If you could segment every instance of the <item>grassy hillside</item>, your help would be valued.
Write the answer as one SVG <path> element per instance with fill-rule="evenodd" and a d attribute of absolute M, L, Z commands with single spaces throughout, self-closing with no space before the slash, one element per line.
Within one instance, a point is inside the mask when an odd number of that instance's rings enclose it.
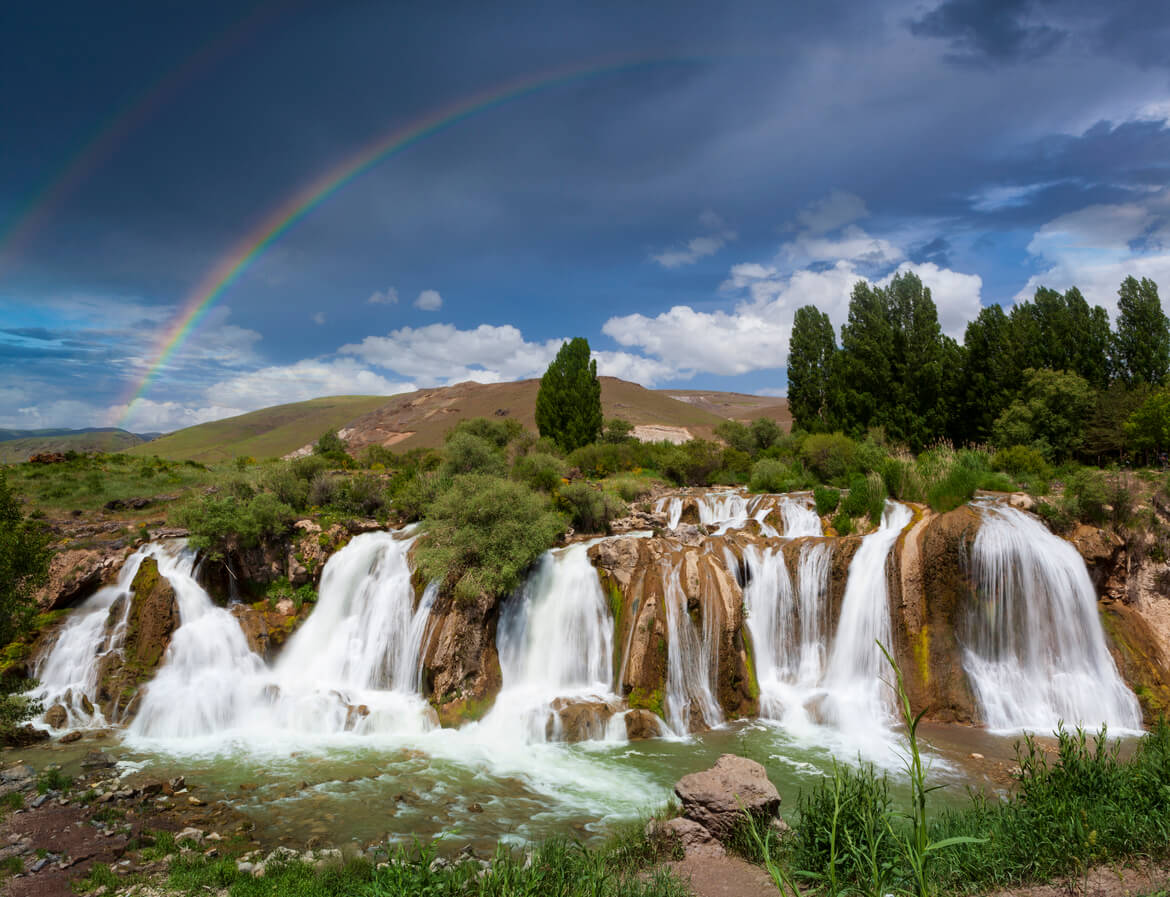
<path fill-rule="evenodd" d="M 771 418 L 781 425 L 786 431 L 791 431 L 792 421 L 786 398 L 762 396 L 727 392 L 668 389 L 659 391 L 678 400 L 688 403 L 722 417 L 746 422 L 761 417 Z"/>
<path fill-rule="evenodd" d="M 6 464 L 24 462 L 32 455 L 45 452 L 59 452 L 74 451 L 83 453 L 100 452 L 117 452 L 143 443 L 142 437 L 120 429 L 95 429 L 82 431 L 50 431 L 51 435 L 34 435 L 0 440 L 0 463 Z"/>
<path fill-rule="evenodd" d="M 444 388 L 423 390 L 398 396 L 353 423 L 347 438 L 351 448 L 358 450 L 371 443 L 405 449 L 440 446 L 448 430 L 462 419 L 474 417 L 510 417 L 535 431 L 534 409 L 539 380 L 532 380 L 494 384 L 464 383 Z M 685 429 L 693 436 L 710 438 L 722 418 L 701 407 L 674 399 L 670 395 L 611 377 L 601 377 L 604 417 L 620 417 L 635 425 L 655 425 Z"/>
<path fill-rule="evenodd" d="M 386 404 L 388 398 L 373 396 L 335 396 L 273 407 L 184 429 L 131 449 L 128 454 L 213 463 L 244 455 L 259 459 L 284 455 L 314 441 L 327 430 L 335 430 L 374 409 Z"/>

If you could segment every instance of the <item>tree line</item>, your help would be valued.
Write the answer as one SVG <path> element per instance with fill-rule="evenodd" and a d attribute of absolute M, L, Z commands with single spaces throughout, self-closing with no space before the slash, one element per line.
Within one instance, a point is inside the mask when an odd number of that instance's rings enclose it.
<path fill-rule="evenodd" d="M 967 325 L 962 344 L 942 333 L 930 289 L 912 272 L 897 274 L 886 287 L 860 281 L 854 286 L 839 343 L 828 315 L 808 304 L 795 312 L 788 363 L 788 399 L 795 426 L 810 432 L 842 432 L 857 436 L 875 427 L 915 451 L 943 439 L 959 444 L 1029 445 L 1052 459 L 1117 457 L 1170 449 L 1170 321 L 1163 311 L 1154 280 L 1128 277 L 1120 285 L 1116 328 L 1102 306 L 1091 306 L 1075 286 L 1062 293 L 1042 286 L 1031 299 L 1006 311 L 997 304 L 986 307 Z"/>

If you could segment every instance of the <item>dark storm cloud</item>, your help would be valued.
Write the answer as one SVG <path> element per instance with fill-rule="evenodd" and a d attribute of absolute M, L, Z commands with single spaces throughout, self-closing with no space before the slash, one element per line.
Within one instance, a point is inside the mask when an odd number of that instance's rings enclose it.
<path fill-rule="evenodd" d="M 962 62 L 1012 61 L 1042 57 L 1056 49 L 1068 35 L 1063 29 L 1031 21 L 1037 5 L 1029 0 L 946 0 L 942 4 L 909 24 L 911 32 L 917 36 L 945 39 L 952 49 L 952 58 Z"/>
<path fill-rule="evenodd" d="M 945 237 L 936 237 L 925 243 L 911 249 L 907 254 L 912 261 L 919 263 L 933 263 L 941 267 L 951 267 L 951 260 L 950 256 L 951 244 Z"/>

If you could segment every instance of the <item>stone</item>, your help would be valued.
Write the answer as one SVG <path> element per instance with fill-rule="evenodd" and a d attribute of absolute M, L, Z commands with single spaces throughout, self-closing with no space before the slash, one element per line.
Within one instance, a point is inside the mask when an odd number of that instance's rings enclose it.
<path fill-rule="evenodd" d="M 290 598 L 281 598 L 276 604 L 274 609 L 276 613 L 286 616 L 292 616 L 296 611 L 295 604 Z"/>
<path fill-rule="evenodd" d="M 59 741 L 62 744 L 67 744 L 74 743 L 82 739 L 83 733 L 79 730 L 76 730 L 69 732 L 62 736 Z"/>
<path fill-rule="evenodd" d="M 675 842 L 681 846 L 686 856 L 713 858 L 726 856 L 722 845 L 709 830 L 700 824 L 688 818 L 677 817 L 658 824 L 655 829 L 655 834 L 662 839 Z"/>
<path fill-rule="evenodd" d="M 192 827 L 188 827 L 179 832 L 176 836 L 176 841 L 179 842 L 186 840 L 191 840 L 198 844 L 203 842 L 204 838 L 204 832 L 198 828 Z"/>
<path fill-rule="evenodd" d="M 83 768 L 92 769 L 106 769 L 114 767 L 115 763 L 109 756 L 100 751 L 90 751 L 83 758 L 81 764 Z"/>
<path fill-rule="evenodd" d="M 1008 501 L 1011 507 L 1026 511 L 1033 511 L 1036 506 L 1035 500 L 1027 494 L 1022 492 L 1017 492 L 1010 495 Z"/>
<path fill-rule="evenodd" d="M 644 709 L 635 709 L 627 712 L 624 718 L 627 736 L 630 741 L 650 739 L 662 735 L 660 719 L 652 711 Z"/>
<path fill-rule="evenodd" d="M 757 817 L 770 818 L 777 814 L 781 801 L 780 795 L 767 777 L 764 767 L 756 761 L 730 754 L 723 754 L 711 769 L 686 775 L 675 784 L 675 792 L 682 804 L 684 816 L 700 824 L 719 840 L 728 839 L 740 825 L 745 811 Z"/>
<path fill-rule="evenodd" d="M 64 706 L 59 703 L 55 703 L 45 713 L 43 718 L 45 723 L 53 728 L 58 729 L 64 728 L 67 724 L 68 720 L 68 714 Z"/>

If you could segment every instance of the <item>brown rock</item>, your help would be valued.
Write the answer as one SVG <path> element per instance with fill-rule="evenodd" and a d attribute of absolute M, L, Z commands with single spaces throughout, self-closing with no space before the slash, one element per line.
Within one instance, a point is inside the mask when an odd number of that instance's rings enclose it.
<path fill-rule="evenodd" d="M 560 697 L 551 704 L 554 716 L 549 720 L 546 736 L 551 740 L 573 743 L 583 741 L 603 739 L 609 721 L 620 708 L 616 704 L 600 700 L 574 700 Z"/>
<path fill-rule="evenodd" d="M 68 719 L 68 714 L 65 707 L 58 703 L 51 706 L 44 714 L 44 722 L 53 728 L 58 729 L 63 728 L 67 725 Z"/>
<path fill-rule="evenodd" d="M 495 645 L 495 636 L 498 606 L 495 599 L 484 594 L 472 601 L 464 601 L 445 596 L 436 601 L 424 646 L 424 689 L 430 696 L 442 726 L 457 726 L 463 722 L 479 718 L 489 710 L 502 683 L 502 677 Z"/>
<path fill-rule="evenodd" d="M 129 552 L 123 547 L 94 548 L 58 551 L 51 557 L 48 582 L 38 591 L 36 599 L 41 611 L 50 611 L 74 606 L 87 598 L 103 585 L 112 582 Z"/>
<path fill-rule="evenodd" d="M 722 840 L 730 837 L 740 825 L 745 811 L 760 818 L 773 818 L 779 810 L 781 798 L 769 779 L 763 766 L 755 761 L 732 754 L 723 754 L 711 769 L 686 775 L 675 784 L 675 792 L 682 804 L 684 816 L 698 823 L 717 838 Z"/>
<path fill-rule="evenodd" d="M 67 733 L 59 739 L 59 743 L 64 744 L 68 744 L 76 742 L 82 739 L 83 734 L 80 730 L 75 730 Z"/>
<path fill-rule="evenodd" d="M 681 847 L 686 856 L 691 856 L 712 858 L 725 856 L 726 853 L 721 843 L 705 827 L 690 819 L 682 817 L 676 817 L 657 824 L 654 828 L 654 835 L 658 838 L 674 843 Z"/>
<path fill-rule="evenodd" d="M 630 741 L 641 740 L 658 737 L 662 734 L 662 727 L 660 719 L 651 711 L 644 709 L 635 709 L 627 712 L 624 718 L 627 736 Z"/>

